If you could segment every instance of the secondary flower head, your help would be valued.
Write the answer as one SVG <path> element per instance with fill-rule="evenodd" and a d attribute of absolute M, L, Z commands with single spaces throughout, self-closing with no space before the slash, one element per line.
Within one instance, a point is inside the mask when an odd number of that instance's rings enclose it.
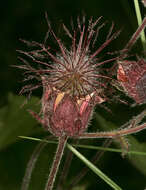
<path fill-rule="evenodd" d="M 118 67 L 117 77 L 124 89 L 130 97 L 131 97 L 139 104 L 146 103 L 146 62 L 144 59 L 140 59 L 137 61 L 126 61 L 126 60 L 119 63 L 119 69 Z"/>
<path fill-rule="evenodd" d="M 142 2 L 144 6 L 145 8 L 146 6 L 146 0 L 142 0 Z"/>
<path fill-rule="evenodd" d="M 103 93 L 104 92 L 103 88 L 106 86 L 102 79 L 110 79 L 110 77 L 105 76 L 100 73 L 100 65 L 110 62 L 117 58 L 114 58 L 100 62 L 98 60 L 97 56 L 110 42 L 116 38 L 120 31 L 113 33 L 113 23 L 103 44 L 92 53 L 91 50 L 93 46 L 95 47 L 96 42 L 99 31 L 104 25 L 105 23 L 98 26 L 101 17 L 94 21 L 93 22 L 92 18 L 88 21 L 88 25 L 86 27 L 85 20 L 84 16 L 81 22 L 79 18 L 77 20 L 77 28 L 70 32 L 64 24 L 63 28 L 65 32 L 71 40 L 71 46 L 68 48 L 66 48 L 63 42 L 56 35 L 52 29 L 48 21 L 49 31 L 48 33 L 51 34 L 57 43 L 59 50 L 54 52 L 54 51 L 47 43 L 48 39 L 48 35 L 45 39 L 45 43 L 41 44 L 36 42 L 28 42 L 23 40 L 26 44 L 37 47 L 37 50 L 32 50 L 28 52 L 21 51 L 19 52 L 26 55 L 30 58 L 32 62 L 39 63 L 39 65 L 45 66 L 45 69 L 36 69 L 33 67 L 22 58 L 20 59 L 26 64 L 18 67 L 25 69 L 28 75 L 28 79 L 37 78 L 42 81 L 42 85 L 44 90 L 43 94 L 42 103 L 43 125 L 50 126 L 49 130 L 58 137 L 64 133 L 70 136 L 72 136 L 85 130 L 92 112 L 94 105 L 99 104 L 105 101 L 105 97 Z M 26 86 L 23 88 L 22 92 L 36 88 L 40 85 L 34 87 Z M 51 59 L 51 64 L 48 63 L 50 59 Z"/>

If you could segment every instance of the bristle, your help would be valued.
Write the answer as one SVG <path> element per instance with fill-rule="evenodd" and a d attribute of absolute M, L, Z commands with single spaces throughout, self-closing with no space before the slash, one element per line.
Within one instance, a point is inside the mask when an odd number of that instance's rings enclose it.
<path fill-rule="evenodd" d="M 116 38 L 119 32 L 112 33 L 114 26 L 113 23 L 107 35 L 106 41 L 93 53 L 91 53 L 91 49 L 96 43 L 99 31 L 105 24 L 105 23 L 98 25 L 102 17 L 100 17 L 94 21 L 92 17 L 90 19 L 86 27 L 85 16 L 83 19 L 77 18 L 77 30 L 70 31 L 64 24 L 62 25 L 64 30 L 67 35 L 71 40 L 71 48 L 69 49 L 66 48 L 63 43 L 55 33 L 51 27 L 50 23 L 48 20 L 47 14 L 45 14 L 48 26 L 48 31 L 53 37 L 57 43 L 59 50 L 56 54 L 54 54 L 51 47 L 46 45 L 48 38 L 48 33 L 45 39 L 45 44 L 34 42 L 30 43 L 24 40 L 20 40 L 29 45 L 34 45 L 40 49 L 27 52 L 20 50 L 19 49 L 19 53 L 23 54 L 28 57 L 31 61 L 48 68 L 43 68 L 35 69 L 26 62 L 26 66 L 24 65 L 18 67 L 29 71 L 24 73 L 30 73 L 30 75 L 34 74 L 42 76 L 47 74 L 49 83 L 56 89 L 68 93 L 72 96 L 84 97 L 89 94 L 95 91 L 102 87 L 102 88 L 107 86 L 102 82 L 102 78 L 106 78 L 110 80 L 111 78 L 100 74 L 99 66 L 112 61 L 116 60 L 116 58 L 105 60 L 98 63 L 98 54 L 108 45 Z M 52 64 L 50 64 L 46 61 L 49 57 L 52 60 Z M 20 59 L 25 63 L 24 58 Z"/>

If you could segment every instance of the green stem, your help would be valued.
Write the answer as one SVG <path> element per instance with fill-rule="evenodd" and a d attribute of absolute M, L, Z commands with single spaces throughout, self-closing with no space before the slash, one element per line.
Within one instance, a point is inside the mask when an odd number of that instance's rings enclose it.
<path fill-rule="evenodd" d="M 138 0 L 134 0 L 135 9 L 138 23 L 138 25 L 139 27 L 142 23 L 142 18 L 139 5 Z M 144 30 L 143 30 L 140 35 L 141 40 L 144 51 L 146 50 L 146 39 Z"/>
<path fill-rule="evenodd" d="M 86 149 L 101 150 L 120 153 L 123 151 L 120 149 L 111 148 L 107 148 L 96 146 L 87 145 L 79 144 L 81 145 L 72 144 L 72 146 Z M 18 136 L 21 138 L 29 140 L 37 141 L 42 142 L 42 141 L 45 142 L 54 144 L 58 144 L 58 142 L 56 141 L 43 140 L 38 138 L 29 137 L 25 136 Z M 132 154 L 144 156 L 146 156 L 146 152 L 133 151 L 129 151 L 126 153 L 130 155 L 131 154 Z M 67 145 L 68 147 L 68 142 Z"/>
<path fill-rule="evenodd" d="M 80 159 L 95 173 L 108 184 L 114 189 L 117 190 L 123 190 L 114 182 L 106 175 L 100 170 L 96 167 L 88 160 L 80 153 L 73 147 L 72 146 L 68 144 L 67 147 Z"/>
<path fill-rule="evenodd" d="M 85 166 L 81 171 L 80 169 L 80 171 L 73 179 L 69 186 L 70 187 L 69 189 L 71 189 L 71 187 L 73 187 L 79 183 L 80 180 L 81 182 L 81 180 L 87 173 L 90 169 L 89 168 Z M 97 151 L 93 158 L 92 157 L 91 161 L 94 165 L 97 164 L 97 163 L 101 158 L 105 152 L 104 150 L 100 150 L 98 151 Z M 109 146 L 112 142 L 112 141 L 111 139 L 107 139 L 103 142 L 102 146 L 105 147 Z"/>

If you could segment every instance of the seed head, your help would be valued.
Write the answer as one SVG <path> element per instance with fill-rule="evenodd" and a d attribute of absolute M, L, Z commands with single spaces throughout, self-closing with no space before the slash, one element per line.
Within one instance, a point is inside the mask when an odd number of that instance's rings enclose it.
<path fill-rule="evenodd" d="M 91 54 L 91 48 L 95 45 L 99 31 L 103 27 L 105 23 L 99 26 L 98 25 L 101 17 L 93 22 L 92 18 L 88 21 L 88 26 L 85 25 L 85 19 L 84 16 L 82 22 L 78 17 L 77 24 L 77 29 L 73 29 L 73 32 L 70 32 L 64 24 L 63 29 L 71 40 L 71 44 L 70 48 L 66 48 L 62 41 L 56 35 L 52 29 L 48 21 L 49 32 L 53 37 L 57 43 L 58 48 L 59 46 L 59 51 L 54 53 L 52 48 L 46 44 L 48 39 L 48 33 L 45 39 L 45 43 L 41 44 L 36 42 L 28 42 L 23 40 L 23 42 L 29 45 L 37 47 L 39 49 L 27 52 L 21 51 L 19 52 L 24 54 L 30 58 L 32 62 L 39 63 L 39 65 L 45 66 L 45 69 L 36 69 L 33 67 L 23 59 L 20 59 L 26 64 L 18 67 L 26 70 L 25 74 L 28 74 L 28 80 L 36 79 L 41 80 L 41 85 L 43 86 L 42 107 L 42 115 L 43 119 L 42 122 L 45 127 L 56 136 L 60 136 L 65 133 L 69 136 L 73 136 L 83 132 L 86 128 L 92 112 L 93 108 L 97 103 L 99 104 L 105 101 L 105 97 L 103 93 L 103 88 L 106 86 L 102 79 L 112 79 L 109 77 L 105 76 L 100 73 L 100 65 L 110 62 L 118 58 L 114 58 L 100 62 L 98 60 L 97 55 L 113 40 L 117 37 L 120 31 L 112 33 L 114 25 L 112 25 L 108 33 L 104 43 Z M 40 86 L 38 85 L 35 87 L 25 86 L 22 91 L 31 90 Z M 49 65 L 47 60 L 53 61 Z M 36 118 L 41 121 L 37 116 Z"/>
<path fill-rule="evenodd" d="M 92 41 L 92 46 L 94 45 L 98 34 L 99 29 L 104 25 L 96 27 L 99 22 L 100 18 L 93 22 L 89 19 L 89 24 L 87 28 L 85 27 L 84 18 L 82 26 L 78 18 L 78 26 L 77 30 L 74 30 L 72 35 L 64 24 L 63 27 L 65 31 L 71 39 L 72 43 L 70 49 L 65 48 L 65 47 L 59 38 L 58 39 L 51 28 L 50 30 L 53 36 L 57 42 L 60 49 L 60 51 L 55 57 L 49 52 L 47 52 L 52 59 L 54 65 L 52 71 L 49 76 L 49 82 L 52 86 L 61 91 L 69 94 L 74 97 L 84 97 L 100 88 L 104 85 L 99 78 L 106 78 L 105 76 L 101 76 L 99 72 L 99 68 L 97 68 L 99 64 L 96 57 L 100 52 L 103 49 L 117 36 L 117 32 L 111 35 L 111 30 L 104 44 L 93 53 L 91 53 L 90 48 Z M 79 33 L 79 41 L 76 40 Z"/>
<path fill-rule="evenodd" d="M 83 21 L 78 20 L 77 30 L 73 29 L 72 34 L 64 24 L 63 28 L 71 40 L 71 46 L 67 49 L 59 38 L 56 36 L 49 23 L 48 24 L 50 33 L 54 38 L 58 45 L 59 51 L 54 53 L 52 48 L 46 44 L 42 44 L 35 42 L 28 42 L 24 40 L 22 41 L 29 45 L 38 47 L 39 49 L 28 52 L 18 51 L 28 56 L 34 62 L 38 63 L 47 67 L 46 69 L 35 69 L 25 62 L 25 65 L 20 67 L 29 71 L 25 73 L 36 73 L 36 75 L 46 75 L 48 79 L 48 84 L 56 89 L 69 94 L 73 97 L 84 97 L 100 89 L 105 85 L 102 81 L 103 78 L 110 78 L 100 74 L 100 70 L 99 66 L 105 63 L 110 62 L 117 58 L 110 59 L 99 63 L 97 56 L 112 40 L 116 38 L 119 33 L 119 31 L 112 34 L 113 26 L 110 29 L 106 39 L 104 43 L 93 53 L 91 53 L 91 49 L 95 45 L 99 31 L 105 24 L 98 26 L 99 20 L 100 22 L 101 17 L 97 19 L 97 20 L 93 22 L 91 17 L 86 28 L 85 24 L 85 19 L 83 16 Z M 47 59 L 45 58 L 53 60 L 51 64 L 48 64 L 48 62 L 42 61 L 43 57 L 45 61 Z M 29 79 L 31 79 L 29 75 Z"/>

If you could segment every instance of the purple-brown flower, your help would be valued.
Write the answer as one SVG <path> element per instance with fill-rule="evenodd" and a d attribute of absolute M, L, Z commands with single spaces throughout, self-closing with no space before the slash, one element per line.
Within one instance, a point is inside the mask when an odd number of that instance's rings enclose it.
<path fill-rule="evenodd" d="M 28 42 L 23 40 L 27 45 L 32 46 L 32 50 L 26 52 L 20 51 L 22 53 L 29 59 L 30 63 L 22 58 L 20 58 L 25 64 L 18 67 L 25 70 L 27 77 L 25 80 L 37 80 L 39 81 L 37 85 L 28 85 L 24 86 L 20 93 L 31 91 L 39 87 L 43 87 L 41 115 L 40 116 L 32 111 L 29 112 L 43 125 L 44 129 L 50 132 L 55 136 L 58 137 L 58 146 L 46 185 L 45 190 L 52 190 L 55 179 L 58 169 L 68 137 L 81 138 L 85 139 L 90 138 L 121 138 L 126 135 L 138 132 L 146 128 L 146 123 L 138 125 L 140 120 L 145 116 L 145 112 L 143 112 L 136 121 L 125 125 L 125 128 L 120 128 L 119 130 L 90 133 L 85 132 L 92 114 L 93 109 L 96 104 L 101 104 L 107 100 L 105 93 L 106 84 L 111 78 L 102 74 L 102 68 L 99 66 L 114 60 L 123 60 L 119 63 L 118 74 L 118 79 L 119 81 L 130 96 L 134 98 L 136 102 L 141 103 L 145 102 L 145 93 L 146 73 L 145 60 L 142 59 L 137 62 L 124 61 L 127 55 L 127 51 L 122 59 L 113 58 L 99 62 L 99 53 L 116 38 L 119 32 L 112 33 L 113 25 L 111 27 L 103 44 L 92 53 L 92 48 L 96 46 L 96 42 L 99 31 L 105 24 L 98 26 L 101 17 L 94 22 L 91 17 L 86 26 L 84 16 L 82 22 L 77 18 L 77 27 L 71 32 L 63 25 L 64 30 L 70 39 L 72 44 L 67 48 L 59 37 L 58 38 L 52 29 L 48 21 L 49 30 L 43 44 L 35 42 Z M 27 189 L 31 173 L 28 169 L 33 170 L 34 154 L 28 165 L 25 177 L 22 185 L 22 189 Z M 134 34 L 126 47 L 130 47 L 134 44 L 141 29 L 145 27 L 146 19 L 138 31 Z M 47 42 L 50 35 L 54 38 L 57 43 L 57 50 L 54 51 Z M 31 63 L 38 65 L 39 67 L 31 66 Z"/>
<path fill-rule="evenodd" d="M 144 6 L 145 8 L 146 6 L 146 0 L 142 0 L 142 2 Z"/>
<path fill-rule="evenodd" d="M 119 69 L 118 67 L 117 77 L 119 81 L 128 95 L 134 99 L 138 104 L 146 103 L 146 62 L 144 59 L 140 59 L 137 61 L 126 61 L 126 60 L 119 63 Z"/>
<path fill-rule="evenodd" d="M 98 26 L 101 17 L 94 21 L 90 19 L 87 26 L 85 24 L 85 17 L 81 22 L 78 17 L 77 24 L 77 29 L 73 29 L 73 32 L 70 32 L 64 24 L 63 27 L 64 30 L 71 40 L 71 46 L 68 48 L 66 48 L 61 39 L 58 38 L 52 29 L 49 22 L 48 23 L 50 33 L 53 37 L 57 43 L 59 50 L 54 53 L 52 48 L 46 44 L 46 39 L 45 44 L 41 44 L 36 42 L 28 42 L 23 40 L 26 44 L 37 47 L 39 49 L 27 52 L 19 51 L 26 55 L 30 58 L 32 62 L 38 63 L 46 67 L 43 69 L 36 69 L 28 64 L 25 60 L 25 65 L 19 67 L 26 70 L 26 74 L 28 74 L 28 79 L 39 78 L 42 82 L 43 89 L 42 106 L 42 119 L 37 115 L 31 111 L 32 114 L 42 123 L 45 128 L 51 132 L 56 136 L 62 136 L 64 133 L 68 136 L 75 136 L 85 131 L 92 112 L 94 106 L 103 102 L 106 100 L 104 93 L 104 88 L 106 85 L 103 81 L 103 79 L 110 79 L 112 78 L 103 75 L 99 66 L 105 63 L 110 62 L 118 58 L 114 58 L 100 62 L 98 60 L 97 56 L 110 42 L 116 38 L 119 32 L 112 33 L 113 27 L 115 25 L 112 25 L 108 33 L 104 43 L 92 53 L 91 50 L 93 46 L 95 46 L 97 38 L 99 31 L 104 25 L 104 24 Z M 29 88 L 31 87 L 25 86 L 22 91 L 30 90 L 36 87 Z M 47 59 L 52 61 L 52 63 L 48 65 L 48 61 L 43 61 Z M 38 85 L 36 88 L 40 86 Z"/>

